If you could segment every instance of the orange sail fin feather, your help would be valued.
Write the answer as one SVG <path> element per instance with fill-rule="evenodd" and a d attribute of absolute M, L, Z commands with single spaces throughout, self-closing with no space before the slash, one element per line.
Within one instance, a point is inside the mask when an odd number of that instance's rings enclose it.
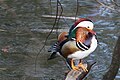
<path fill-rule="evenodd" d="M 59 34 L 58 39 L 59 44 L 60 43 L 65 40 L 67 39 L 67 34 L 69 33 L 65 32 L 61 32 L 63 33 Z"/>

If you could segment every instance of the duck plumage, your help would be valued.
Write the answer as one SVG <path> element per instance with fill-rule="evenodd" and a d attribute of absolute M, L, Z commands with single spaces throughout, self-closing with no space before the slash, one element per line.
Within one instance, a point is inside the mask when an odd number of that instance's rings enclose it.
<path fill-rule="evenodd" d="M 52 58 L 56 56 L 56 53 L 60 53 L 60 55 L 64 57 L 66 59 L 68 66 L 68 67 L 72 69 L 73 68 L 72 66 L 74 65 L 70 65 L 73 63 L 71 63 L 71 59 L 74 60 L 78 60 L 82 59 L 86 57 L 96 49 L 97 45 L 97 40 L 95 36 L 96 35 L 94 31 L 91 29 L 93 29 L 93 25 L 91 20 L 83 18 L 81 18 L 77 20 L 70 29 L 69 32 L 62 32 L 58 37 L 58 41 L 50 48 L 49 52 L 52 52 L 52 54 L 49 59 L 54 59 Z"/>

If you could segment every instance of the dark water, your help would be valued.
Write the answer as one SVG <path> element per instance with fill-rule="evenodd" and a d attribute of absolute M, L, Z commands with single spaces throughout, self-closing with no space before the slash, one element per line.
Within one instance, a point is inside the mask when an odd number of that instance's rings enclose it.
<path fill-rule="evenodd" d="M 50 46 L 57 38 L 57 34 L 58 34 L 63 31 L 68 31 L 70 25 L 71 26 L 74 22 L 74 20 L 65 18 L 65 20 L 61 19 L 60 20 L 58 26 L 57 26 L 56 26 L 51 34 L 48 39 L 45 47 L 39 55 L 37 61 L 36 70 L 36 74 L 35 71 L 35 58 L 38 53 L 39 53 L 40 49 L 44 46 L 45 40 L 51 29 L 54 23 L 54 18 L 43 17 L 43 15 L 49 15 L 52 13 L 54 16 L 56 12 L 56 0 L 51 0 L 51 4 L 49 0 L 1 0 L 0 3 L 0 80 L 51 80 L 49 79 L 61 80 L 64 78 L 64 74 L 66 70 L 68 70 L 63 59 L 61 58 L 60 57 L 50 61 L 46 61 L 50 54 L 46 51 Z M 98 38 L 99 42 L 99 45 L 96 51 L 88 57 L 88 60 L 92 60 L 97 62 L 86 79 L 87 80 L 101 80 L 102 77 L 108 68 L 110 64 L 112 56 L 113 49 L 115 45 L 116 40 L 120 33 L 120 11 L 118 7 L 109 0 L 98 0 L 108 5 L 111 5 L 112 9 L 104 6 L 104 7 L 97 2 L 93 0 L 87 0 L 81 1 L 79 0 L 79 3 L 77 17 L 86 17 L 92 19 L 95 23 L 95 29 L 94 29 L 97 33 Z M 60 0 L 61 3 L 63 7 L 63 11 L 62 15 L 64 16 L 71 17 L 75 17 L 76 14 L 77 4 L 75 0 Z M 119 72 L 117 76 L 116 75 L 116 80 L 120 80 L 120 69 Z M 116 0 L 118 4 L 119 2 L 120 4 L 119 0 Z M 60 5 L 59 7 L 59 15 L 60 13 Z M 68 22 L 69 26 L 65 23 Z M 58 27 L 60 28 L 57 30 Z"/>

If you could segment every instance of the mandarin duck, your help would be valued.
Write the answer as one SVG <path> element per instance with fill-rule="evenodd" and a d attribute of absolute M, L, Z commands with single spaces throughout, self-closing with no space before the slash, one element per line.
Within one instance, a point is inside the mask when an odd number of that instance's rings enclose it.
<path fill-rule="evenodd" d="M 77 20 L 72 26 L 69 31 L 70 32 L 63 32 L 58 36 L 58 40 L 57 41 L 48 51 L 53 53 L 51 55 L 49 59 L 48 57 L 48 60 L 52 59 L 56 57 L 56 53 L 58 53 L 65 58 L 67 65 L 70 69 L 77 70 L 81 69 L 80 68 L 84 69 L 82 70 L 86 72 L 88 71 L 84 66 L 81 61 L 82 59 L 86 57 L 96 49 L 97 45 L 96 33 L 93 31 L 94 25 L 92 21 L 88 19 L 84 18 L 81 18 Z M 79 64 L 75 65 L 75 61 L 74 63 L 75 60 L 80 60 Z"/>

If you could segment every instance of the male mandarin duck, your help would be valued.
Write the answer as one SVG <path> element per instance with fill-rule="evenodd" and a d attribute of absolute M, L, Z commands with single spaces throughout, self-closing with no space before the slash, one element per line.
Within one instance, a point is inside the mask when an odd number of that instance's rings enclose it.
<path fill-rule="evenodd" d="M 69 68 L 75 70 L 79 70 L 81 68 L 86 72 L 88 71 L 84 66 L 81 61 L 80 61 L 78 65 L 76 66 L 74 63 L 75 60 L 80 60 L 86 57 L 96 49 L 97 45 L 96 33 L 93 31 L 94 25 L 92 21 L 88 19 L 84 18 L 81 18 L 79 19 L 73 24 L 68 33 L 67 32 L 63 32 L 58 36 L 58 40 L 49 50 L 49 52 L 53 52 L 52 53 L 49 59 L 53 59 L 55 57 L 56 53 L 60 53 L 60 55 L 64 57 L 66 60 L 67 64 Z"/>

